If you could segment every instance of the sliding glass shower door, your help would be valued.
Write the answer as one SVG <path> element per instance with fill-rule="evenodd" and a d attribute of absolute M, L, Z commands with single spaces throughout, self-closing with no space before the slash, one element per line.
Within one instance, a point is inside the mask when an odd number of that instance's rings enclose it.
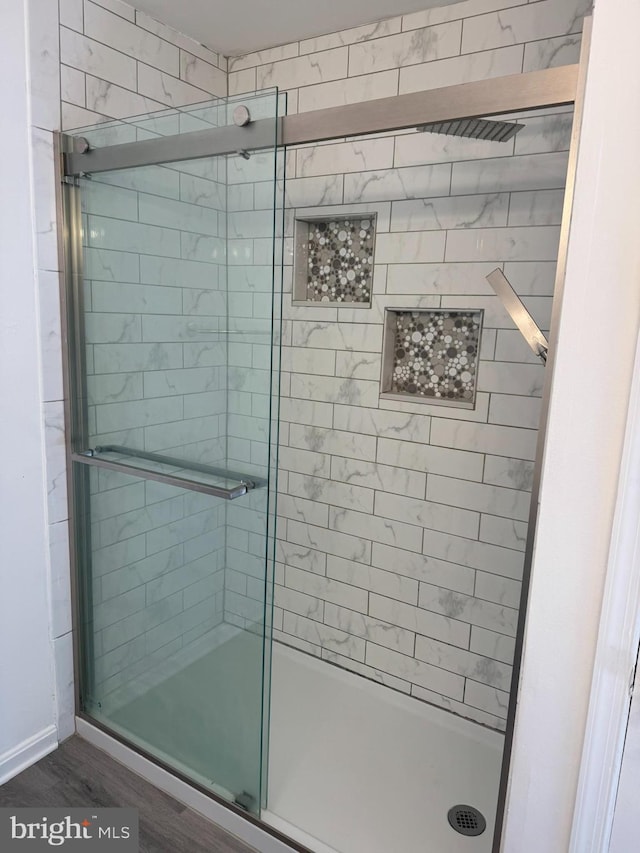
<path fill-rule="evenodd" d="M 275 266 L 277 195 L 277 92 L 235 102 L 221 102 L 96 127 L 68 141 L 76 153 L 67 157 L 68 319 L 71 342 L 71 458 L 74 486 L 81 713 L 187 778 L 250 811 L 260 811 L 266 740 L 272 570 L 279 345 L 279 278 Z"/>

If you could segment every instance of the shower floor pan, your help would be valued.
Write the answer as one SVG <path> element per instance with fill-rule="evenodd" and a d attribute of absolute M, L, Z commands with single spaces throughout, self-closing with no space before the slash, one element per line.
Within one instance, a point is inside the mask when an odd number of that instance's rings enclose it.
<path fill-rule="evenodd" d="M 319 853 L 489 853 L 491 848 L 504 736 L 290 648 L 275 643 L 272 678 L 268 812 L 262 814 L 263 820 Z M 466 837 L 450 828 L 446 813 L 456 804 L 469 804 L 481 810 L 488 825 L 482 836 Z"/>

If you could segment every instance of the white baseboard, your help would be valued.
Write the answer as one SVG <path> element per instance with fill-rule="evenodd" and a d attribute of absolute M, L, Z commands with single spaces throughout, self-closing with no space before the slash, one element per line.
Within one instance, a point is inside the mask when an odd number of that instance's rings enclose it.
<path fill-rule="evenodd" d="M 58 743 L 56 727 L 52 724 L 0 756 L 0 786 L 57 748 Z"/>
<path fill-rule="evenodd" d="M 80 718 L 76 718 L 76 727 L 78 735 L 102 750 L 155 786 L 204 816 L 260 853 L 293 853 L 293 849 L 264 830 L 197 790 L 112 737 Z"/>

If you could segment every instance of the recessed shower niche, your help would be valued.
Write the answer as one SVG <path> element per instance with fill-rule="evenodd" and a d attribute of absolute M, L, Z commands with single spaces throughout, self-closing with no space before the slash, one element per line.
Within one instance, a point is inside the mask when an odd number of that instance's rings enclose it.
<path fill-rule="evenodd" d="M 373 283 L 376 227 L 376 213 L 366 214 L 359 213 L 345 216 L 300 218 L 295 221 L 295 262 L 293 304 L 348 303 L 350 307 L 370 308 Z"/>
<path fill-rule="evenodd" d="M 460 311 L 436 309 L 386 309 L 385 314 L 381 386 L 381 398 L 399 399 L 467 408 L 475 408 L 476 386 L 483 310 Z"/>

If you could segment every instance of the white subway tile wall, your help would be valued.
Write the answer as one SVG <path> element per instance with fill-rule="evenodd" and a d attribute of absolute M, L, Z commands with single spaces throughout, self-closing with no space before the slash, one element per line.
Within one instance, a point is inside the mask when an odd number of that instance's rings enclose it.
<path fill-rule="evenodd" d="M 100 121 L 132 117 L 168 107 L 178 107 L 210 100 L 212 96 L 226 97 L 227 93 L 227 63 L 225 57 L 160 23 L 129 5 L 116 0 L 60 0 L 60 54 L 62 125 L 63 130 L 93 125 Z"/>
<path fill-rule="evenodd" d="M 508 144 L 408 132 L 301 147 L 288 154 L 279 505 L 274 627 L 275 639 L 489 726 L 505 728 L 544 368 L 526 345 L 484 278 L 496 265 L 502 268 L 543 330 L 549 328 L 572 111 L 559 109 L 524 116 L 525 129 Z M 229 91 L 232 96 L 275 84 L 288 91 L 289 114 L 577 62 L 583 16 L 589 11 L 590 1 L 467 0 L 459 3 L 228 60 Z M 485 309 L 476 409 L 472 411 L 378 399 L 383 309 L 415 307 Z M 292 236 L 295 216 L 376 213 L 378 230 L 372 310 L 292 305 Z M 235 196 L 237 210 L 258 208 L 264 190 L 256 183 L 253 194 Z"/>
<path fill-rule="evenodd" d="M 171 167 L 153 167 L 96 176 L 84 183 L 86 355 L 90 445 L 117 444 L 213 464 L 226 464 L 227 347 L 217 334 L 198 332 L 226 326 L 226 162 L 213 160 Z M 171 675 L 170 661 L 184 663 L 208 648 L 223 617 L 226 555 L 225 501 L 133 477 L 92 470 L 90 479 L 94 671 L 92 699 L 117 706 L 151 683 L 151 671 Z M 119 0 L 60 0 L 60 40 L 62 127 L 66 129 L 202 102 L 227 95 L 226 60 L 213 51 L 155 21 Z M 212 126 L 227 120 L 214 105 L 201 111 L 121 125 L 105 124 L 90 135 L 97 145 Z M 54 478 L 50 501 L 53 521 L 66 517 L 62 445 L 54 444 L 49 455 Z M 46 421 L 61 428 L 62 403 L 53 402 Z"/>

